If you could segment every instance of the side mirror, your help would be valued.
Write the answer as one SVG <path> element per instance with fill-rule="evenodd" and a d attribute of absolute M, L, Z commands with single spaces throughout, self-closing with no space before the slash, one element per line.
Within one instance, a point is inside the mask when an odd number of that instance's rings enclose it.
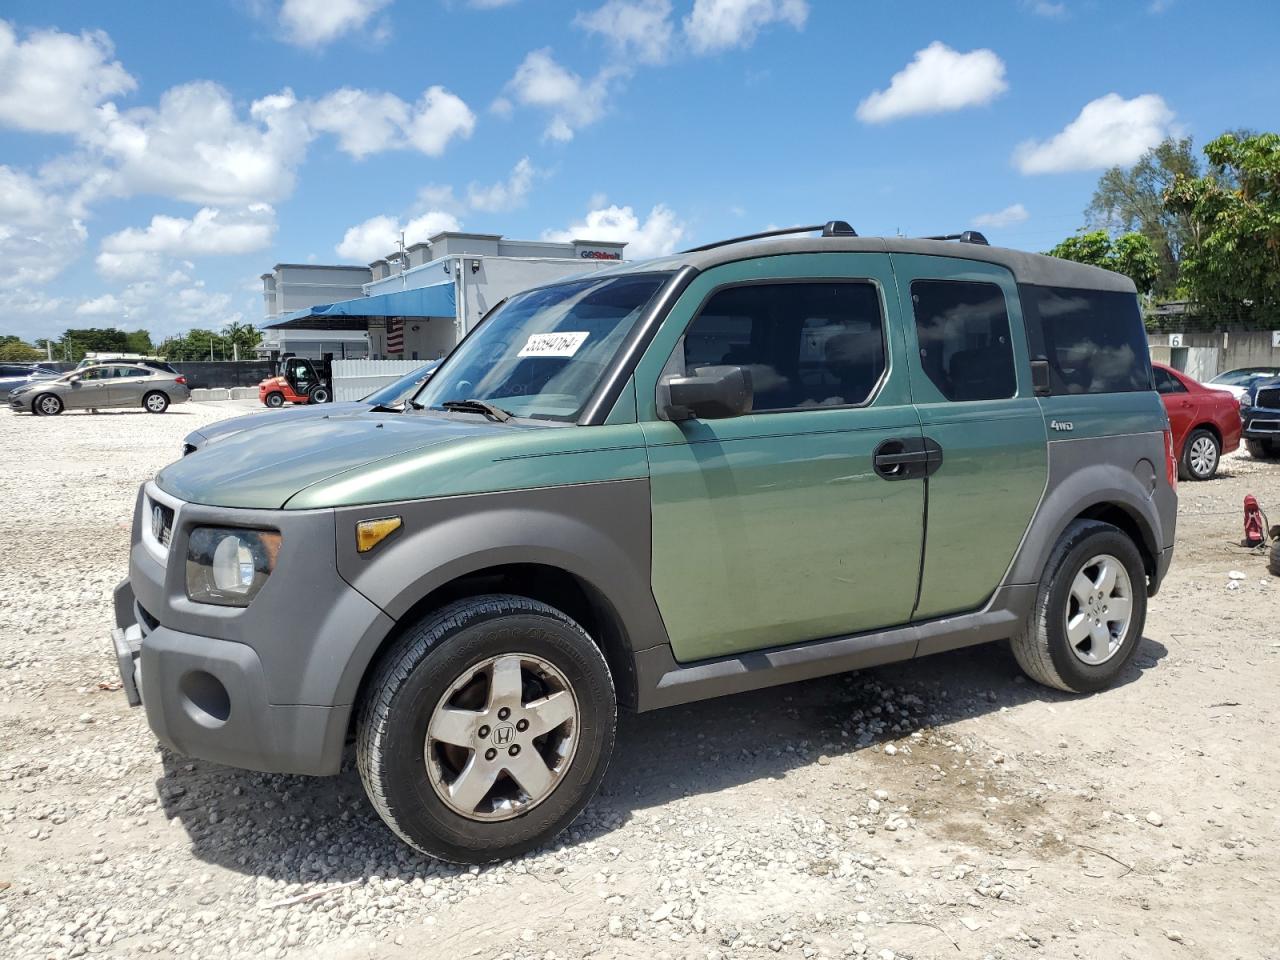
<path fill-rule="evenodd" d="M 73 386 L 78 386 L 83 378 L 78 375 L 69 378 L 69 383 Z"/>
<path fill-rule="evenodd" d="M 752 408 L 753 392 L 750 373 L 746 368 L 734 365 L 697 367 L 693 375 L 669 378 L 662 383 L 660 391 L 666 394 L 665 398 L 660 395 L 660 414 L 664 419 L 675 421 L 690 419 L 719 419 L 735 417 L 749 413 Z"/>
<path fill-rule="evenodd" d="M 1046 397 L 1052 394 L 1050 381 L 1048 360 L 1041 358 L 1030 361 L 1034 395 L 1038 397 Z"/>

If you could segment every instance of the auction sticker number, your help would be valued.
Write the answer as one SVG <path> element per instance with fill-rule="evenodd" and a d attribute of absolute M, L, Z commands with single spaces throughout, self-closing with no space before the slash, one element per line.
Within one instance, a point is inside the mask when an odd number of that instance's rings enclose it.
<path fill-rule="evenodd" d="M 566 358 L 573 357 L 588 337 L 589 332 L 556 332 L 532 334 L 517 355 L 519 357 L 555 357 Z"/>

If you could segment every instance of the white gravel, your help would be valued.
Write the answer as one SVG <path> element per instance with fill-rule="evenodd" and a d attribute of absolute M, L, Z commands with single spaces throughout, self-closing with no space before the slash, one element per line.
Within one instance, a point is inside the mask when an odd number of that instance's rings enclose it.
<path fill-rule="evenodd" d="M 992 646 L 623 720 L 614 766 L 600 796 L 559 844 L 522 860 L 477 871 L 427 861 L 394 839 L 367 805 L 353 769 L 323 780 L 241 772 L 160 752 L 140 712 L 125 705 L 108 645 L 111 588 L 125 573 L 129 521 L 137 485 L 178 454 L 181 437 L 193 426 L 256 407 L 252 402 L 188 404 L 159 417 L 130 412 L 37 419 L 0 412 L 0 544 L 0 957 L 326 957 L 643 958 L 714 957 L 1274 957 L 1280 888 L 1275 691 L 1280 680 L 1280 582 L 1267 577 L 1262 557 L 1237 547 L 1242 493 L 1253 491 L 1280 515 L 1280 466 L 1228 457 L 1223 480 L 1181 487 L 1184 505 L 1175 571 L 1152 605 L 1144 647 L 1121 687 L 1092 698 L 1065 697 L 1023 681 L 1005 650 Z M 1224 589 L 1231 569 L 1248 573 L 1235 592 Z"/>

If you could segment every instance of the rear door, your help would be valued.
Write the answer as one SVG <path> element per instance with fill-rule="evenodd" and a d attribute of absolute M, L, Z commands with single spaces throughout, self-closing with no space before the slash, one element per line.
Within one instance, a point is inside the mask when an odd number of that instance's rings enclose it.
<path fill-rule="evenodd" d="M 1157 392 L 1160 394 L 1170 421 L 1175 454 L 1180 456 L 1183 443 L 1197 415 L 1196 405 L 1187 387 L 1171 372 L 1160 367 L 1153 367 L 1153 377 Z"/>
<path fill-rule="evenodd" d="M 113 406 L 122 407 L 140 406 L 143 394 L 154 384 L 153 373 L 148 369 L 129 366 L 114 367 L 116 373 L 111 379 L 109 389 Z"/>
<path fill-rule="evenodd" d="M 922 470 L 875 460 L 920 445 L 919 423 L 910 402 L 898 302 L 886 254 L 798 254 L 713 267 L 695 278 L 676 305 L 636 369 L 638 408 L 650 462 L 652 501 L 653 589 L 677 659 L 685 662 L 887 627 L 909 621 L 918 583 L 924 507 Z M 752 373 L 754 412 L 730 419 L 666 421 L 657 418 L 656 387 L 661 377 L 720 363 L 744 366 Z"/>
<path fill-rule="evenodd" d="M 919 596 L 912 619 L 925 620 L 982 607 L 1002 580 L 1043 495 L 1047 480 L 1046 427 L 1031 381 L 1026 339 L 1016 285 L 1009 270 L 996 265 L 951 258 L 895 254 L 892 258 L 908 320 L 905 325 L 909 347 L 911 391 L 925 438 L 941 447 L 942 463 L 927 481 L 927 533 Z"/>

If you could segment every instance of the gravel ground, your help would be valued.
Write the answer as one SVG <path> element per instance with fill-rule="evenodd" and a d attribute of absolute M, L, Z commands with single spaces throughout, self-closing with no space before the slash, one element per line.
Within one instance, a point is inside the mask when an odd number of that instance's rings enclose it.
<path fill-rule="evenodd" d="M 1000 645 L 623 719 L 614 765 L 598 798 L 559 844 L 515 863 L 466 870 L 425 860 L 394 839 L 367 804 L 351 763 L 338 778 L 312 779 L 242 772 L 168 754 L 156 748 L 141 712 L 126 707 L 109 650 L 110 589 L 125 574 L 129 518 L 137 485 L 176 455 L 189 428 L 256 407 L 252 402 L 186 404 L 161 417 L 125 412 L 40 419 L 1 412 L 0 727 L 0 957 L 80 956 L 402 958 L 902 957 L 1280 958 L 1280 750 L 1276 708 L 1280 671 L 1280 581 L 1267 576 L 1264 558 L 1238 547 L 1243 494 L 1255 492 L 1280 520 L 1280 466 L 1233 455 L 1213 483 L 1184 484 L 1175 568 L 1152 606 L 1140 655 L 1117 689 L 1083 699 L 1027 683 Z"/>

